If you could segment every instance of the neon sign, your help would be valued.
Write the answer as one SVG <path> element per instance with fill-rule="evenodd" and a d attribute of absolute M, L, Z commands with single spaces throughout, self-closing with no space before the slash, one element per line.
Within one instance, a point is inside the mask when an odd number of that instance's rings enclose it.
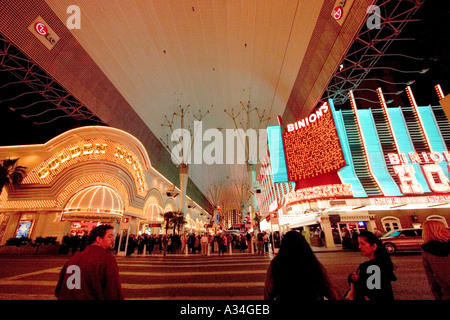
<path fill-rule="evenodd" d="M 287 131 L 289 132 L 300 129 L 305 128 L 319 119 L 326 113 L 329 111 L 329 107 L 328 102 L 324 102 L 315 113 L 310 114 L 309 116 L 303 119 L 287 125 Z"/>
<path fill-rule="evenodd" d="M 69 160 L 81 156 L 79 155 L 84 155 L 96 153 L 102 153 L 104 154 L 106 150 L 107 144 L 86 144 L 82 146 L 77 146 L 69 149 L 69 153 L 62 152 L 49 161 L 48 164 L 37 172 L 38 177 L 42 179 L 48 176 L 51 172 L 55 170 L 62 164 Z"/>
<path fill-rule="evenodd" d="M 450 158 L 450 153 L 446 151 L 442 153 L 436 152 L 432 152 L 428 153 L 424 152 L 420 153 L 408 153 L 408 155 L 403 153 L 399 154 L 389 153 L 388 156 L 390 162 L 393 166 L 394 173 L 397 175 L 400 181 L 400 188 L 403 194 L 423 194 L 423 189 L 415 176 L 415 171 L 413 166 L 406 163 L 414 163 L 421 164 L 421 168 L 428 185 L 433 192 L 440 193 L 445 193 L 450 192 L 450 181 L 444 172 L 442 167 L 438 163 L 445 161 L 449 162 Z"/>
<path fill-rule="evenodd" d="M 408 155 L 402 153 L 398 154 L 394 153 L 388 153 L 388 157 L 391 164 L 396 165 L 406 163 L 416 163 L 420 164 L 424 163 L 441 162 L 445 161 L 450 162 L 450 153 L 445 150 L 442 154 L 438 152 L 432 152 L 428 153 L 424 152 L 420 153 L 408 153 Z M 407 161 L 409 157 L 409 162 Z"/>
<path fill-rule="evenodd" d="M 400 189 L 403 194 L 419 194 L 423 193 L 423 188 L 417 180 L 415 176 L 415 171 L 413 165 L 398 165 L 393 167 L 395 173 L 398 177 L 400 181 Z"/>
<path fill-rule="evenodd" d="M 67 147 L 56 153 L 34 170 L 24 179 L 24 183 L 48 183 L 58 174 L 69 167 L 84 161 L 97 160 L 102 160 L 116 163 L 128 169 L 135 181 L 139 193 L 145 193 L 147 189 L 144 173 L 136 155 L 126 147 L 113 141 L 97 139 L 83 141 Z"/>
<path fill-rule="evenodd" d="M 286 132 L 282 134 L 283 138 L 288 177 L 288 181 L 298 181 L 304 179 L 313 178 L 322 174 L 333 172 L 337 171 L 346 165 L 344 155 L 341 147 L 339 138 L 331 112 L 328 112 L 329 108 L 328 101 L 321 106 L 319 110 L 302 120 L 288 125 L 287 129 L 291 128 L 291 132 Z"/>
<path fill-rule="evenodd" d="M 450 201 L 450 195 L 438 195 L 436 196 L 427 196 L 427 202 L 432 203 L 442 203 Z"/>
<path fill-rule="evenodd" d="M 370 199 L 371 203 L 375 204 L 376 205 L 388 205 L 401 204 L 401 202 L 399 198 L 395 197 L 382 197 L 378 198 L 378 197 L 376 198 L 372 198 Z"/>
<path fill-rule="evenodd" d="M 352 197 L 353 195 L 351 184 L 334 184 L 330 185 L 324 185 L 312 187 L 305 188 L 293 191 L 285 195 L 286 204 L 312 200 L 317 199 L 331 198 L 342 197 Z"/>

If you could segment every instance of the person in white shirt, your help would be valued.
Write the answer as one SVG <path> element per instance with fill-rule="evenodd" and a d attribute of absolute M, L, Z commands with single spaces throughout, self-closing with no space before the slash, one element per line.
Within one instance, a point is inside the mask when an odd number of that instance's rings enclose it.
<path fill-rule="evenodd" d="M 209 239 L 207 234 L 205 232 L 201 238 L 201 252 L 202 256 L 207 256 L 208 250 Z"/>

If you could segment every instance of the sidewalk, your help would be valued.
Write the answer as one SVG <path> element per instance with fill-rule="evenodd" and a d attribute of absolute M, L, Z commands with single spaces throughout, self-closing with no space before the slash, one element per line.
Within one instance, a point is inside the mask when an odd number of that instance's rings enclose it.
<path fill-rule="evenodd" d="M 342 246 L 337 246 L 333 248 L 321 247 L 311 246 L 312 250 L 316 253 L 329 252 L 345 252 L 342 248 Z"/>
<path fill-rule="evenodd" d="M 333 248 L 321 247 L 311 246 L 314 253 L 324 253 L 343 252 L 347 252 L 350 250 L 343 250 L 341 245 L 337 245 L 337 246 Z M 231 255 L 228 249 L 223 256 L 242 255 L 257 255 L 255 250 L 253 254 L 248 248 L 245 252 L 242 252 L 238 249 L 233 247 Z M 168 252 L 166 256 L 201 256 L 200 252 L 193 254 L 190 251 L 188 254 L 179 252 L 173 253 Z M 157 254 L 154 253 L 150 255 L 148 254 L 137 254 L 137 249 L 134 254 L 128 256 L 128 257 L 132 256 L 137 257 L 152 256 L 154 257 L 163 256 L 162 251 Z M 207 256 L 219 256 L 217 252 L 211 252 L 211 250 Z M 271 257 L 274 254 L 271 247 L 268 253 Z M 121 256 L 126 256 L 124 255 L 118 255 Z"/>

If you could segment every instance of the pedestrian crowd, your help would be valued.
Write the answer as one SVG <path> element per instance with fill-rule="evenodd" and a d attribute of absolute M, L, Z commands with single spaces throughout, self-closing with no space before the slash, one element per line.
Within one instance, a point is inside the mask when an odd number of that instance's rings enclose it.
<path fill-rule="evenodd" d="M 380 238 L 372 232 L 363 231 L 357 236 L 359 250 L 367 260 L 359 265 L 355 272 L 348 275 L 348 287 L 344 296 L 340 293 L 329 276 L 325 268 L 316 257 L 309 243 L 302 233 L 297 231 L 289 231 L 281 238 L 279 251 L 271 261 L 266 274 L 264 293 L 264 299 L 269 300 L 298 301 L 329 300 L 356 300 L 391 301 L 395 299 L 391 283 L 396 280 L 395 267 Z M 120 277 L 115 259 L 111 253 L 118 244 L 117 237 L 115 242 L 111 226 L 101 225 L 92 230 L 86 238 L 87 245 L 84 250 L 72 256 L 62 269 L 55 293 L 58 299 L 107 300 L 123 299 Z M 207 255 L 209 245 L 212 252 L 226 253 L 228 243 L 244 251 L 248 249 L 248 244 L 253 242 L 252 235 L 234 235 L 227 233 L 213 235 L 192 233 L 179 235 L 145 235 L 128 239 L 132 246 L 137 246 L 138 250 L 147 250 L 150 254 L 162 251 L 164 255 L 168 252 L 182 252 L 187 249 L 194 255 L 198 250 L 203 255 Z M 422 250 L 423 264 L 429 285 L 436 300 L 450 300 L 450 232 L 441 221 L 426 221 L 423 225 L 423 241 Z M 270 238 L 266 233 L 257 233 L 256 238 L 257 254 L 263 254 Z M 73 278 L 78 269 L 80 278 Z"/>
<path fill-rule="evenodd" d="M 224 232 L 215 234 L 205 233 L 201 233 L 167 234 L 144 234 L 138 235 L 130 234 L 127 241 L 126 236 L 120 241 L 120 233 L 115 236 L 114 251 L 118 252 L 120 243 L 120 251 L 126 251 L 126 255 L 130 255 L 136 252 L 138 254 L 165 254 L 185 253 L 187 248 L 188 254 L 194 254 L 200 251 L 202 255 L 207 255 L 208 251 L 222 255 L 229 252 L 229 246 L 242 252 L 252 252 L 251 248 L 252 242 L 254 251 L 260 255 L 269 254 L 269 244 L 273 246 L 273 242 L 279 243 L 280 236 L 278 232 L 273 235 L 264 231 L 258 233 L 256 236 L 252 233 L 240 233 L 242 234 Z M 88 235 L 84 233 L 81 235 L 73 234 L 64 236 L 59 252 L 63 254 L 81 252 L 86 248 Z"/>
<path fill-rule="evenodd" d="M 239 250 L 241 252 L 251 252 L 251 243 L 254 242 L 254 251 L 260 254 L 265 254 L 269 253 L 269 243 L 272 239 L 266 231 L 257 234 L 258 241 L 255 241 L 255 236 L 250 233 L 242 234 L 222 232 L 217 234 L 203 233 L 185 233 L 180 235 L 176 234 L 143 234 L 138 236 L 131 234 L 128 238 L 128 245 L 123 238 L 121 244 L 121 251 L 127 251 L 127 256 L 134 253 L 141 254 L 145 253 L 150 255 L 153 254 L 185 254 L 183 253 L 195 254 L 199 252 L 203 255 L 207 255 L 208 251 L 222 255 L 228 252 L 230 248 Z M 121 237 L 117 234 L 114 248 L 117 253 Z"/>

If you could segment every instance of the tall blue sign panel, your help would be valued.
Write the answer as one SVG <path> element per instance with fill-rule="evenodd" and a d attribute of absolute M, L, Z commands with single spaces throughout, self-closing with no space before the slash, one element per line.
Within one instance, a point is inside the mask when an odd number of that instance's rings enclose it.
<path fill-rule="evenodd" d="M 288 182 L 288 175 L 285 156 L 284 147 L 282 137 L 282 127 L 279 125 L 275 126 L 271 126 L 267 127 L 267 134 L 269 150 L 271 164 L 273 176 L 273 182 L 276 183 L 284 182 Z"/>

